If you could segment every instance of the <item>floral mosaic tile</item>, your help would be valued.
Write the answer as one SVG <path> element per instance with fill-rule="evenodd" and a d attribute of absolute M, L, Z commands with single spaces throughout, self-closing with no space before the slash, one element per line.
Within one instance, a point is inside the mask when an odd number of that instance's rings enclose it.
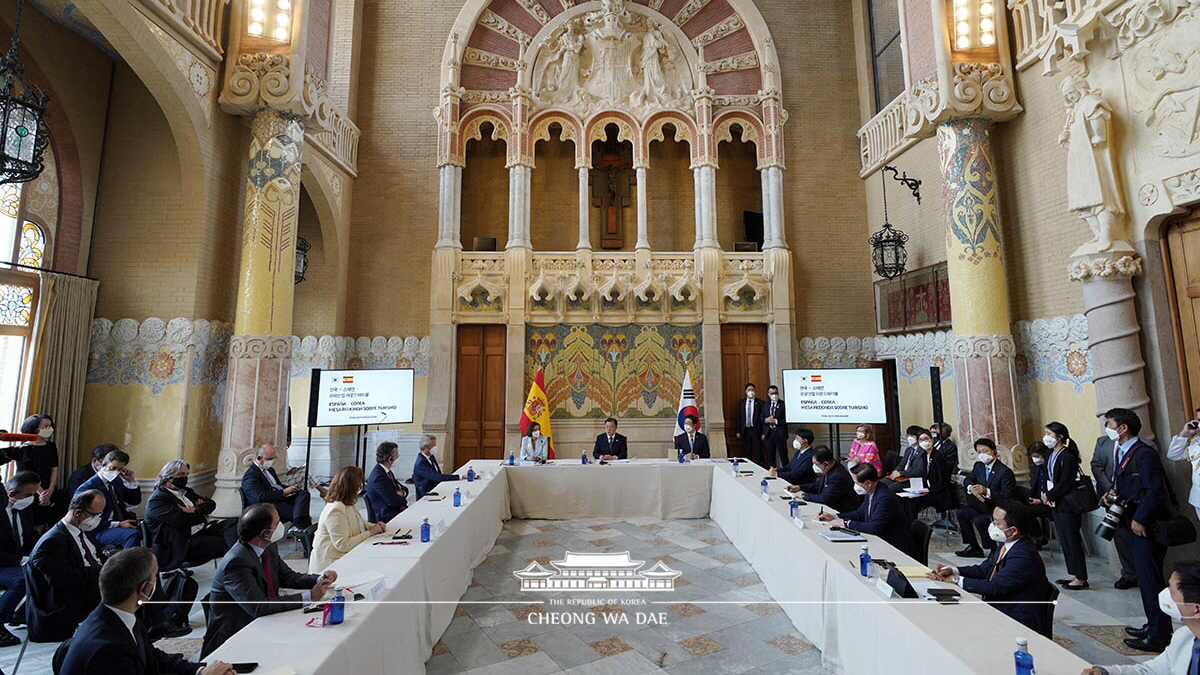
<path fill-rule="evenodd" d="M 614 656 L 625 652 L 632 651 L 633 648 L 623 640 L 617 637 L 613 637 L 589 643 L 590 647 L 603 657 Z"/>
<path fill-rule="evenodd" d="M 775 614 L 782 613 L 783 610 L 777 605 L 769 603 L 752 603 L 744 606 L 745 609 L 761 617 L 767 617 Z"/>
<path fill-rule="evenodd" d="M 789 655 L 794 655 L 816 648 L 812 644 L 797 636 L 789 634 L 767 640 L 766 643 Z"/>
<path fill-rule="evenodd" d="M 530 655 L 537 653 L 541 650 L 530 638 L 522 638 L 497 645 L 500 650 L 505 654 L 507 658 L 512 659 Z"/>
<path fill-rule="evenodd" d="M 719 643 L 705 636 L 697 636 L 676 642 L 678 645 L 694 655 L 703 656 L 721 651 L 726 648 Z"/>
<path fill-rule="evenodd" d="M 692 603 L 679 603 L 665 606 L 666 609 L 681 618 L 684 618 L 701 615 L 706 611 L 702 608 Z"/>
<path fill-rule="evenodd" d="M 538 604 L 530 604 L 517 607 L 510 607 L 509 610 L 518 620 L 523 621 L 527 620 L 529 616 L 543 613 L 542 605 Z"/>

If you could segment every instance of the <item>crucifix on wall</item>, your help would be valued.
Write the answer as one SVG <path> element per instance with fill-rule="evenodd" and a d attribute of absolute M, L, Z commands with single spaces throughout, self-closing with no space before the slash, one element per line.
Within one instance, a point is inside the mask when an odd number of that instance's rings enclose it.
<path fill-rule="evenodd" d="M 600 246 L 604 249 L 620 249 L 624 247 L 623 210 L 630 206 L 631 186 L 636 184 L 632 164 L 632 147 L 626 142 L 618 142 L 611 137 L 601 145 L 598 141 L 592 155 L 597 158 L 590 173 L 592 206 L 600 208 L 602 225 Z"/>

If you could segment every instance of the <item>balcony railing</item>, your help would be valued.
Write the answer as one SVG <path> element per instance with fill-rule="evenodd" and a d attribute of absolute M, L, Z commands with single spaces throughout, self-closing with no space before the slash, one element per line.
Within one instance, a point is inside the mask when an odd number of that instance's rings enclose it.
<path fill-rule="evenodd" d="M 142 0 L 142 4 L 166 23 L 176 34 L 216 62 L 221 61 L 224 50 L 223 39 L 224 14 L 230 0 Z"/>
<path fill-rule="evenodd" d="M 857 133 L 859 139 L 862 168 L 859 175 L 864 177 L 870 174 L 915 143 L 918 139 L 905 137 L 907 115 L 910 98 L 908 92 L 903 92 L 862 127 Z"/>

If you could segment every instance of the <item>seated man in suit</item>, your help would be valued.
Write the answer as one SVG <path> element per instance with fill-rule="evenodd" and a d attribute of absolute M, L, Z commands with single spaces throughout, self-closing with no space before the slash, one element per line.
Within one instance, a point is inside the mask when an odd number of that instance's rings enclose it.
<path fill-rule="evenodd" d="M 598 460 L 628 459 L 628 453 L 627 440 L 625 436 L 617 433 L 618 421 L 610 417 L 604 422 L 605 432 L 597 436 L 593 451 L 593 457 Z"/>
<path fill-rule="evenodd" d="M 836 512 L 848 512 L 858 508 L 861 500 L 854 490 L 854 480 L 845 465 L 835 460 L 833 453 L 827 446 L 817 446 L 813 451 L 813 467 L 819 477 L 812 482 L 795 486 L 788 486 L 788 490 L 796 493 L 799 499 L 814 503 L 827 505 Z"/>
<path fill-rule="evenodd" d="M 456 481 L 466 477 L 452 474 L 442 474 L 437 459 L 433 453 L 437 443 L 436 437 L 430 434 L 423 434 L 420 443 L 420 452 L 415 461 L 412 476 L 416 489 L 417 499 L 420 499 L 435 488 L 443 481 Z"/>
<path fill-rule="evenodd" d="M 199 495 L 187 485 L 191 466 L 184 460 L 176 459 L 168 461 L 158 475 L 156 488 L 147 502 L 145 518 L 152 539 L 149 543 L 164 570 L 177 570 L 185 564 L 196 565 L 220 558 L 236 543 L 236 519 L 229 518 L 209 521 L 208 517 L 216 508 L 215 502 Z"/>
<path fill-rule="evenodd" d="M 104 462 L 105 457 L 110 451 L 119 449 L 114 444 L 106 443 L 93 448 L 90 462 L 79 467 L 70 474 L 67 484 L 66 493 L 73 496 L 81 485 L 98 473 Z"/>
<path fill-rule="evenodd" d="M 398 514 L 407 509 L 409 489 L 394 476 L 393 467 L 399 456 L 397 443 L 385 441 L 377 447 L 377 464 L 372 471 L 367 482 L 366 493 L 374 514 L 368 514 L 370 521 L 387 523 Z"/>
<path fill-rule="evenodd" d="M 929 470 L 929 458 L 932 453 L 933 443 L 932 437 L 928 431 L 919 427 L 908 427 L 909 439 L 916 438 L 915 445 L 907 448 L 901 461 L 892 472 L 883 479 L 885 484 L 893 493 L 906 489 L 911 478 L 920 477 L 923 481 L 928 478 Z"/>
<path fill-rule="evenodd" d="M 188 661 L 178 654 L 168 654 L 155 647 L 137 615 L 140 601 L 151 599 L 159 576 L 156 556 L 147 548 L 139 547 L 119 552 L 110 558 L 102 568 L 99 578 L 101 602 L 79 627 L 67 650 L 61 671 L 73 675 L 155 675 L 171 673 L 178 675 L 231 675 L 235 672 L 229 664 L 217 661 L 207 665 Z"/>
<path fill-rule="evenodd" d="M 1046 576 L 1044 564 L 1033 542 L 1026 536 L 1032 527 L 1032 515 L 1027 506 L 1014 501 L 1003 501 L 994 508 L 988 529 L 990 538 L 999 544 L 981 565 L 961 567 L 949 567 L 939 564 L 928 575 L 930 579 L 950 581 L 959 585 L 966 591 L 979 594 L 985 602 L 992 603 L 998 610 L 1046 637 L 1052 636 L 1042 605 L 1030 603 L 1048 600 L 1051 586 Z"/>
<path fill-rule="evenodd" d="M 999 460 L 995 443 L 990 438 L 981 438 L 975 441 L 976 461 L 970 474 L 965 477 L 963 482 L 966 487 L 966 504 L 955 511 L 965 548 L 955 554 L 961 557 L 985 558 L 986 554 L 977 539 L 977 532 L 986 532 L 992 518 L 992 511 L 997 503 L 1012 498 L 1015 488 L 1015 476 L 1011 469 Z M 995 547 L 995 542 L 985 539 L 989 550 Z"/>
<path fill-rule="evenodd" d="M 684 417 L 684 433 L 676 435 L 674 439 L 674 446 L 677 451 L 683 453 L 684 458 L 690 460 L 700 458 L 710 458 L 710 452 L 708 440 L 706 435 L 698 431 L 699 421 L 695 415 L 689 414 Z"/>
<path fill-rule="evenodd" d="M 29 508 L 34 502 L 41 488 L 39 475 L 33 471 L 19 471 L 5 482 L 7 499 L 4 503 L 3 516 L 0 520 L 0 587 L 6 589 L 0 599 L 0 648 L 20 644 L 21 640 L 6 629 L 3 624 L 13 621 L 16 608 L 26 595 L 22 565 L 36 543 L 37 537 Z"/>
<path fill-rule="evenodd" d="M 238 521 L 238 541 L 223 558 L 215 574 L 210 593 L 204 602 L 210 602 L 210 615 L 201 653 L 202 659 L 258 617 L 302 608 L 306 603 L 319 601 L 337 578 L 336 572 L 329 570 L 320 576 L 300 574 L 284 563 L 277 549 L 276 542 L 283 538 L 285 531 L 277 510 L 271 504 L 258 504 L 247 508 Z M 286 595 L 280 593 L 284 589 L 311 589 Z"/>
<path fill-rule="evenodd" d="M 896 548 L 907 553 L 910 549 L 909 527 L 904 518 L 898 498 L 883 486 L 873 465 L 869 464 L 858 464 L 852 472 L 854 483 L 854 491 L 863 498 L 862 504 L 855 510 L 848 512 L 840 512 L 835 516 L 827 511 L 818 515 L 821 521 L 830 522 L 832 526 L 846 527 L 863 533 L 876 535 Z"/>
<path fill-rule="evenodd" d="M 48 530 L 37 542 L 24 569 L 27 596 L 26 615 L 30 640 L 36 642 L 59 642 L 71 637 L 77 626 L 99 602 L 98 579 L 100 568 L 98 548 L 89 533 L 96 528 L 106 508 L 104 494 L 98 490 L 84 490 L 74 496 L 63 519 Z"/>
<path fill-rule="evenodd" d="M 130 456 L 118 448 L 106 454 L 99 472 L 80 486 L 75 495 L 87 490 L 99 490 L 104 494 L 106 507 L 99 524 L 92 535 L 101 546 L 115 546 L 125 549 L 142 545 L 141 533 L 137 527 L 137 518 L 126 506 L 139 504 L 141 500 L 140 489 L 133 471 L 128 468 Z"/>
<path fill-rule="evenodd" d="M 771 468 L 768 473 L 772 476 L 778 476 L 793 485 L 812 483 L 816 478 L 812 458 L 813 454 L 812 443 L 815 437 L 812 431 L 806 428 L 799 428 L 796 433 L 795 438 L 792 443 L 795 453 L 791 461 L 782 469 Z"/>
<path fill-rule="evenodd" d="M 277 452 L 273 444 L 267 443 L 260 447 L 253 462 L 244 472 L 241 487 L 247 506 L 265 503 L 273 505 L 278 511 L 283 522 L 290 522 L 296 531 L 306 530 L 312 526 L 310 511 L 310 492 L 299 485 L 283 486 L 273 465 L 277 456 Z"/>

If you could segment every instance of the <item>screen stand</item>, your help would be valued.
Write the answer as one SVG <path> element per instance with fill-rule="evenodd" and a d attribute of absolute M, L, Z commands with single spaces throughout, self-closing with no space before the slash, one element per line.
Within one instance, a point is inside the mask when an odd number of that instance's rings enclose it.
<path fill-rule="evenodd" d="M 306 450 L 304 484 L 306 491 L 308 486 L 309 476 L 309 466 L 311 458 L 311 448 L 312 426 L 308 426 Z"/>

